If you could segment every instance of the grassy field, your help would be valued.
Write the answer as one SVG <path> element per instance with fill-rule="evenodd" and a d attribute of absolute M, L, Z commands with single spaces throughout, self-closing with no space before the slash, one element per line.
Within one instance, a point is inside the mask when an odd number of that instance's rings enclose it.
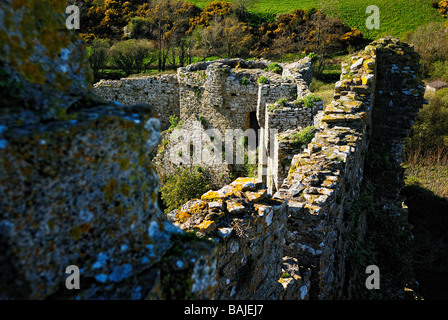
<path fill-rule="evenodd" d="M 330 10 L 331 14 L 341 19 L 351 27 L 356 27 L 363 33 L 366 38 L 374 39 L 387 35 L 400 37 L 406 31 L 414 30 L 418 27 L 433 22 L 445 20 L 438 14 L 436 10 L 430 7 L 431 0 L 343 0 L 336 0 L 333 6 Z M 259 15 L 272 18 L 276 14 L 290 12 L 296 9 L 308 9 L 313 7 L 319 8 L 319 3 L 327 3 L 331 1 L 307 0 L 283 0 L 279 1 L 271 0 L 258 0 L 257 4 L 250 11 Z M 380 10 L 380 30 L 370 30 L 365 27 L 366 20 L 370 14 L 365 13 L 366 9 L 370 5 L 376 5 Z M 200 7 L 203 8 L 212 0 L 188 0 Z"/>

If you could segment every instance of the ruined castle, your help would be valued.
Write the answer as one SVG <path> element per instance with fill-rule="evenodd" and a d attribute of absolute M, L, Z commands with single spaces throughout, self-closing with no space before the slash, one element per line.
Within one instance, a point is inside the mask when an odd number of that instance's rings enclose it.
<path fill-rule="evenodd" d="M 287 174 L 293 155 L 302 149 L 300 145 L 289 143 L 286 136 L 280 144 L 269 135 L 275 129 L 279 134 L 289 130 L 288 137 L 306 127 L 314 125 L 314 118 L 323 107 L 322 101 L 312 102 L 311 106 L 296 102 L 311 94 L 308 87 L 312 79 L 311 58 L 307 57 L 297 62 L 278 65 L 281 71 L 276 73 L 268 70 L 271 62 L 264 60 L 225 59 L 216 61 L 198 63 L 179 69 L 176 75 L 161 75 L 153 77 L 127 78 L 113 81 L 103 80 L 94 85 L 95 92 L 104 99 L 125 104 L 144 103 L 154 105 L 160 117 L 162 131 L 168 129 L 171 115 L 178 117 L 182 123 L 182 129 L 189 133 L 187 138 L 192 144 L 200 140 L 205 130 L 215 130 L 222 135 L 222 139 L 225 144 L 224 133 L 226 129 L 240 129 L 242 133 L 251 128 L 257 133 L 257 145 L 259 150 L 258 165 L 259 178 L 266 183 L 271 193 L 275 192 Z M 164 176 L 175 170 L 178 164 L 172 165 L 168 164 L 171 144 L 163 145 L 163 149 L 154 160 L 159 174 Z M 208 172 L 212 172 L 216 185 L 223 186 L 218 176 L 225 174 L 227 178 L 233 166 L 219 163 L 207 165 L 202 164 Z M 171 132 L 163 134 L 162 140 L 167 142 L 172 140 Z M 201 148 L 193 152 L 200 158 Z M 278 104 L 281 99 L 286 102 Z M 257 80 L 264 78 L 264 82 Z M 228 178 L 223 181 L 230 182 Z"/>
<path fill-rule="evenodd" d="M 335 85 L 334 100 L 325 107 L 317 101 L 310 108 L 295 101 L 310 94 L 311 68 L 309 59 L 283 65 L 282 75 L 266 71 L 266 62 L 235 60 L 202 63 L 181 68 L 176 75 L 104 81 L 93 88 L 88 84 L 91 76 L 85 52 L 76 36 L 62 28 L 64 0 L 38 7 L 31 1 L 6 1 L 2 5 L 0 17 L 0 58 L 4 86 L 9 86 L 8 106 L 2 105 L 0 120 L 0 298 L 57 299 L 338 299 L 344 291 L 350 293 L 350 275 L 346 273 L 347 234 L 354 233 L 361 239 L 368 227 L 364 212 L 355 221 L 344 218 L 359 194 L 365 173 L 365 159 L 371 142 L 380 139 L 386 145 L 386 152 L 397 168 L 400 164 L 401 144 L 423 102 L 424 88 L 418 76 L 419 56 L 412 47 L 395 38 L 386 38 L 375 41 L 343 64 L 341 79 Z M 273 149 L 269 137 L 261 136 L 258 144 L 268 157 L 260 160 L 259 179 L 241 177 L 217 190 L 212 190 L 164 216 L 157 204 L 158 184 L 157 173 L 148 155 L 161 141 L 161 130 L 168 128 L 170 115 L 178 115 L 187 125 L 201 114 L 204 128 L 277 128 L 280 134 Z M 400 183 L 385 191 L 380 203 L 385 212 L 404 213 L 399 196 Z M 307 146 L 296 147 L 290 136 L 309 124 L 316 128 L 315 137 Z M 65 288 L 66 268 L 71 265 L 79 266 L 82 289 L 70 291 Z M 40 30 L 36 19 L 45 19 L 52 28 Z M 255 81 L 262 75 L 270 79 L 265 84 Z M 35 29 L 16 29 L 24 22 Z M 392 180 L 401 181 L 398 173 Z"/>

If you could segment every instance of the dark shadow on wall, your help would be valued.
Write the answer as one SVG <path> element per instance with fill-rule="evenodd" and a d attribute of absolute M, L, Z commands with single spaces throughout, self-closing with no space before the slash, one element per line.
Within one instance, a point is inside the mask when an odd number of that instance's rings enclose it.
<path fill-rule="evenodd" d="M 404 187 L 401 193 L 406 197 L 405 203 L 409 209 L 408 220 L 414 226 L 412 233 L 414 237 L 414 248 L 413 261 L 416 278 L 420 285 L 419 292 L 425 300 L 448 300 L 448 294 L 448 251 L 448 200 L 435 195 L 430 191 L 417 185 L 411 185 Z"/>

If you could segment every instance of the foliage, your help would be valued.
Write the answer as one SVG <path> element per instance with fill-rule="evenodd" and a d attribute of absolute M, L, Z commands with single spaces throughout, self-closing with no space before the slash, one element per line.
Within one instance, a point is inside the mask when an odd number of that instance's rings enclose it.
<path fill-rule="evenodd" d="M 173 128 L 177 127 L 177 126 L 179 122 L 179 117 L 175 115 L 171 115 L 169 118 L 170 125 L 169 129 L 173 129 Z"/>
<path fill-rule="evenodd" d="M 193 55 L 199 56 L 203 59 L 212 56 L 229 57 L 262 56 L 283 58 L 287 53 L 309 51 L 314 46 L 317 39 L 315 35 L 315 20 L 329 21 L 331 38 L 326 39 L 326 46 L 321 46 L 325 52 L 338 48 L 343 50 L 345 45 L 353 46 L 359 32 L 355 32 L 341 22 L 322 14 L 314 8 L 300 9 L 278 15 L 273 22 L 257 23 L 252 22 L 253 13 L 247 12 L 248 8 L 256 8 L 255 0 L 236 0 L 232 2 L 216 1 L 205 4 L 203 11 L 192 3 L 176 0 L 150 1 L 137 0 L 131 2 L 123 0 L 86 0 L 81 13 L 82 36 L 88 41 L 100 38 L 116 39 L 123 38 L 146 39 L 154 41 L 158 54 L 158 71 L 164 71 L 168 62 L 174 67 L 177 62 L 182 66 L 186 63 L 190 63 Z M 273 72 L 280 72 L 277 67 Z"/>
<path fill-rule="evenodd" d="M 352 28 L 352 29 L 341 36 L 340 39 L 347 47 L 350 46 L 357 46 L 363 43 L 363 34 L 356 28 Z"/>
<path fill-rule="evenodd" d="M 127 76 L 133 73 L 140 73 L 144 68 L 144 60 L 149 54 L 152 50 L 152 45 L 149 41 L 145 40 L 141 40 L 129 39 L 131 40 L 122 41 L 115 44 L 110 48 L 109 53 L 112 58 L 115 65 L 124 71 Z"/>
<path fill-rule="evenodd" d="M 251 27 L 238 21 L 236 17 L 231 16 L 223 17 L 217 14 L 206 26 L 200 25 L 196 26 L 193 35 L 194 42 L 196 43 L 196 52 L 205 59 L 205 58 L 216 55 L 228 58 L 238 56 L 242 57 L 247 56 L 252 45 Z"/>
<path fill-rule="evenodd" d="M 277 63 L 272 63 L 268 65 L 268 70 L 275 73 L 281 74 L 283 70 L 281 66 Z"/>
<path fill-rule="evenodd" d="M 441 79 L 446 82 L 448 82 L 448 61 L 435 61 L 430 67 L 430 75 L 432 79 Z"/>
<path fill-rule="evenodd" d="M 347 261 L 347 272 L 353 277 L 350 282 L 353 299 L 388 299 L 393 298 L 393 293 L 388 290 L 385 286 L 395 285 L 394 284 L 382 282 L 382 290 L 365 290 L 365 273 L 363 272 L 368 265 L 376 265 L 380 268 L 383 278 L 387 272 L 393 274 L 399 284 L 397 285 L 402 287 L 412 274 L 410 264 L 412 257 L 412 241 L 407 222 L 398 218 L 393 212 L 388 212 L 375 206 L 375 197 L 367 191 L 363 191 L 359 196 L 348 213 L 346 218 L 354 224 L 351 232 L 346 237 L 348 242 Z M 369 227 L 364 238 L 360 239 L 357 229 L 361 215 L 365 215 Z"/>
<path fill-rule="evenodd" d="M 263 83 L 265 84 L 269 83 L 270 79 L 268 77 L 264 76 L 260 76 L 257 80 L 258 85 L 259 84 Z"/>
<path fill-rule="evenodd" d="M 203 125 L 207 124 L 206 123 L 205 117 L 203 115 L 199 115 L 198 117 L 198 121 Z"/>
<path fill-rule="evenodd" d="M 448 150 L 448 98 L 447 100 L 448 89 L 445 88 L 427 96 L 429 103 L 422 108 L 417 116 L 413 127 L 408 137 L 405 141 L 405 149 L 412 149 L 419 148 L 422 152 L 426 152 L 430 150 L 436 150 L 440 148 Z"/>
<path fill-rule="evenodd" d="M 444 61 L 448 60 L 448 38 L 442 23 L 432 23 L 420 27 L 416 30 L 404 35 L 404 40 L 409 43 L 413 44 L 415 46 L 415 50 L 421 54 L 421 58 L 420 61 L 422 74 L 426 77 L 429 73 L 433 64 L 437 61 Z"/>
<path fill-rule="evenodd" d="M 286 104 L 287 100 L 286 98 L 283 98 L 279 99 L 276 103 L 277 105 L 281 105 L 284 106 Z"/>
<path fill-rule="evenodd" d="M 250 82 L 248 78 L 247 77 L 243 77 L 240 81 L 240 82 L 242 85 L 246 85 L 250 84 Z"/>
<path fill-rule="evenodd" d="M 97 38 L 121 38 L 123 28 L 127 25 L 135 12 L 138 6 L 145 2 L 142 0 L 135 0 L 131 2 L 128 0 L 86 0 L 81 10 L 81 35 L 90 40 Z"/>
<path fill-rule="evenodd" d="M 309 126 L 307 127 L 306 127 L 299 132 L 293 135 L 292 138 L 295 143 L 305 144 L 305 145 L 310 143 L 314 137 L 315 135 L 316 130 L 314 126 Z"/>
<path fill-rule="evenodd" d="M 322 101 L 322 98 L 313 94 L 310 94 L 302 98 L 297 99 L 295 103 L 298 104 L 303 104 L 305 108 L 311 108 L 313 107 L 315 102 Z"/>
<path fill-rule="evenodd" d="M 158 53 L 158 71 L 165 71 L 168 57 L 171 55 L 172 59 L 171 61 L 174 67 L 177 55 L 182 65 L 185 63 L 187 54 L 191 48 L 191 42 L 186 36 L 191 26 L 191 22 L 199 13 L 199 9 L 192 4 L 178 0 L 165 0 L 160 2 L 152 2 L 141 7 L 139 13 L 144 19 L 141 23 L 144 25 L 142 36 L 146 37 L 155 41 Z"/>
<path fill-rule="evenodd" d="M 95 79 L 97 79 L 101 70 L 105 68 L 106 63 L 110 46 L 109 41 L 101 39 L 95 39 L 92 43 L 88 52 L 88 60 L 91 68 L 94 74 Z"/>
<path fill-rule="evenodd" d="M 317 54 L 314 52 L 312 52 L 308 54 L 307 57 L 311 58 L 312 62 L 316 61 L 317 59 Z"/>
<path fill-rule="evenodd" d="M 245 153 L 244 157 L 243 172 L 242 174 L 244 177 L 255 178 L 257 177 L 257 169 L 258 167 L 257 162 L 254 164 L 249 164 L 249 161 L 247 153 Z"/>
<path fill-rule="evenodd" d="M 438 3 L 438 11 L 441 15 L 446 16 L 448 15 L 448 0 L 443 0 Z"/>
<path fill-rule="evenodd" d="M 203 26 L 208 27 L 213 20 L 218 18 L 220 20 L 224 19 L 225 17 L 229 17 L 233 14 L 233 10 L 231 2 L 221 1 L 213 1 L 205 6 L 205 7 L 202 11 L 199 16 L 196 17 L 192 20 L 191 27 L 189 31 L 190 33 L 194 27 L 198 26 Z"/>
<path fill-rule="evenodd" d="M 190 200 L 196 198 L 198 198 L 203 194 L 209 190 L 209 179 L 204 172 L 192 171 L 185 169 L 167 178 L 161 189 L 161 197 L 166 207 L 165 213 L 168 213 L 173 210 L 178 208 Z"/>

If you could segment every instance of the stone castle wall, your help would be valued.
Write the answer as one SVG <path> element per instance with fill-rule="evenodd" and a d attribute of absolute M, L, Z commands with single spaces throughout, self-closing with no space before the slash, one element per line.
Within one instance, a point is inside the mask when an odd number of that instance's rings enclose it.
<path fill-rule="evenodd" d="M 276 298 L 283 293 L 282 287 L 278 280 L 282 265 L 283 248 L 281 239 L 285 237 L 287 214 L 286 203 L 273 200 L 268 194 L 262 183 L 256 179 L 246 178 L 239 178 L 233 182 L 217 191 L 209 191 L 199 199 L 190 201 L 179 209 L 171 212 L 167 217 L 183 230 L 195 230 L 199 236 L 215 239 L 218 244 L 218 262 L 217 266 L 218 282 L 215 293 L 215 299 L 234 300 L 243 300 L 250 299 L 260 300 Z"/>
<path fill-rule="evenodd" d="M 166 94 L 166 107 L 184 117 L 205 117 L 205 124 L 217 128 L 236 128 L 224 115 L 229 115 L 242 130 L 247 127 L 247 113 L 255 111 L 260 127 L 277 127 L 282 130 L 278 144 L 268 156 L 276 160 L 270 166 L 280 172 L 270 185 L 275 194 L 271 194 L 266 184 L 258 179 L 240 178 L 216 191 L 209 192 L 165 216 L 157 206 L 158 178 L 148 155 L 161 140 L 161 124 L 155 108 L 147 105 L 124 106 L 114 103 L 104 103 L 87 84 L 90 73 L 85 53 L 77 44 L 79 39 L 64 27 L 65 1 L 40 2 L 3 0 L 0 11 L 0 66 L 13 80 L 7 82 L 8 103 L 2 102 L 0 116 L 0 299 L 227 299 L 328 299 L 340 297 L 345 283 L 347 243 L 344 236 L 356 227 L 344 218 L 358 194 L 364 174 L 364 161 L 372 139 L 386 140 L 390 157 L 399 161 L 401 142 L 423 102 L 424 89 L 417 77 L 419 57 L 410 46 L 394 38 L 385 38 L 374 42 L 343 66 L 341 80 L 336 83 L 334 100 L 322 110 L 316 104 L 311 110 L 289 105 L 268 110 L 267 105 L 283 97 L 290 101 L 308 94 L 307 84 L 310 80 L 306 60 L 291 68 L 284 66 L 282 78 L 272 75 L 268 84 L 255 85 L 256 77 L 264 72 L 262 62 L 216 62 L 193 66 L 179 82 L 179 91 Z M 304 151 L 290 142 L 299 128 L 311 123 L 317 128 L 316 136 Z M 65 269 L 70 265 L 80 266 L 81 290 L 67 290 Z M 137 79 L 124 87 L 143 91 L 159 85 L 151 79 Z M 277 165 L 282 155 L 295 152 L 287 176 L 280 186 L 279 179 L 286 172 Z M 356 230 L 361 235 L 368 226 L 362 216 Z M 391 204 L 396 199 L 397 189 L 387 193 Z M 48 21 L 48 28 L 39 29 L 39 21 Z M 175 86 L 174 77 L 161 77 L 166 81 Z M 114 100 L 118 90 L 112 89 L 106 86 Z M 243 115 L 245 121 L 234 119 Z"/>
<path fill-rule="evenodd" d="M 179 85 L 177 76 L 173 75 L 158 75 L 158 76 L 134 78 L 126 78 L 119 80 L 102 80 L 94 85 L 94 90 L 104 99 L 108 101 L 116 101 L 124 105 L 132 105 L 145 103 L 154 106 L 159 116 L 161 124 L 161 130 L 166 130 L 170 125 L 169 119 L 173 115 L 179 117 Z"/>
<path fill-rule="evenodd" d="M 357 57 L 352 57 L 350 62 L 343 65 L 341 80 L 336 83 L 335 92 L 335 100 L 325 107 L 319 131 L 304 153 L 294 156 L 289 174 L 276 197 L 283 199 L 288 201 L 290 212 L 287 230 L 286 245 L 286 255 L 294 257 L 305 265 L 312 266 L 312 296 L 319 299 L 326 299 L 340 296 L 344 283 L 346 267 L 345 260 L 348 242 L 344 242 L 344 235 L 351 230 L 352 226 L 344 220 L 344 216 L 349 210 L 353 202 L 357 197 L 362 181 L 365 157 L 371 139 L 376 139 L 381 131 L 381 137 L 391 141 L 391 154 L 396 145 L 401 143 L 412 125 L 412 120 L 422 106 L 424 91 L 422 84 L 416 79 L 419 57 L 410 46 L 394 38 L 387 38 L 373 42 Z M 393 104 L 383 102 L 385 95 L 396 103 L 397 110 L 392 111 Z M 388 111 L 401 114 L 391 119 Z M 362 217 L 363 224 L 358 225 L 360 229 L 367 228 Z"/>
<path fill-rule="evenodd" d="M 250 208 L 256 208 L 262 194 L 263 200 L 276 201 L 285 205 L 276 219 L 283 220 L 285 210 L 287 217 L 286 228 L 281 224 L 268 232 L 281 236 L 272 243 L 264 243 L 266 250 L 281 245 L 282 258 L 277 254 L 270 267 L 262 266 L 265 273 L 267 268 L 270 274 L 277 272 L 277 277 L 271 275 L 265 282 L 272 290 L 263 293 L 262 299 L 334 299 L 340 297 L 347 286 L 346 261 L 349 243 L 346 236 L 355 231 L 360 240 L 368 227 L 365 213 L 361 213 L 357 225 L 345 218 L 358 196 L 363 180 L 365 159 L 371 140 L 380 137 L 389 141 L 391 158 L 396 153 L 398 145 L 411 127 L 413 119 L 423 103 L 424 88 L 415 75 L 418 71 L 418 56 L 411 47 L 395 38 L 386 38 L 374 42 L 344 65 L 340 81 L 336 82 L 334 100 L 321 111 L 317 112 L 318 121 L 307 120 L 316 125 L 317 133 L 305 150 L 294 155 L 288 174 L 276 193 L 272 196 L 261 179 L 251 181 L 258 186 L 252 193 L 244 194 L 240 214 L 257 218 Z M 225 199 L 223 218 L 232 213 L 234 201 L 239 202 L 241 195 L 233 190 L 241 179 L 215 192 L 211 191 L 204 195 L 202 199 L 212 199 L 207 208 L 218 206 L 215 201 Z M 207 221 L 215 221 L 211 211 L 200 211 L 203 218 L 197 220 L 195 210 L 184 208 L 185 212 L 175 211 L 168 216 L 176 224 L 180 224 L 179 215 L 183 216 L 182 229 L 197 230 Z M 236 246 L 223 247 L 217 265 L 224 265 L 228 268 L 237 270 L 241 261 L 228 262 L 228 250 L 235 254 Z M 387 204 L 397 206 L 399 189 L 389 193 L 390 200 Z M 250 243 L 261 235 L 251 228 L 245 241 Z M 297 130 L 282 132 L 280 141 L 288 140 Z M 387 111 L 395 105 L 398 109 L 396 118 L 390 118 Z M 232 227 L 227 220 L 225 224 L 218 224 L 218 232 Z M 219 287 L 227 293 L 222 297 L 228 297 L 234 287 L 226 288 Z M 218 274 L 219 283 L 226 281 L 223 274 Z M 261 266 L 256 264 L 247 269 L 254 270 Z M 250 279 L 258 278 L 256 274 L 250 273 Z M 278 149 L 286 150 L 288 142 Z M 383 101 L 392 97 L 392 103 Z M 280 289 L 277 283 L 283 284 Z M 390 127 L 391 135 L 387 133 Z M 299 149 L 289 149 L 293 152 Z M 238 248 L 245 248 L 240 244 Z"/>
<path fill-rule="evenodd" d="M 177 75 L 163 75 L 135 78 L 124 78 L 120 80 L 102 80 L 94 85 L 95 92 L 104 99 L 110 101 L 116 101 L 122 104 L 131 104 L 146 103 L 155 106 L 162 124 L 162 130 L 166 130 L 169 126 L 169 116 L 174 115 L 185 121 L 191 118 L 195 119 L 202 118 L 205 128 L 214 128 L 221 130 L 238 128 L 244 130 L 249 128 L 248 112 L 256 112 L 260 123 L 264 121 L 266 103 L 273 103 L 282 98 L 291 100 L 309 93 L 308 86 L 311 81 L 312 71 L 310 58 L 305 58 L 297 62 L 283 65 L 282 75 L 266 71 L 271 62 L 263 60 L 246 61 L 242 59 L 227 59 L 198 63 L 178 69 Z M 256 81 L 262 75 L 269 79 L 269 83 L 260 85 Z"/>
<path fill-rule="evenodd" d="M 304 128 L 314 125 L 314 119 L 318 112 L 322 110 L 323 104 L 321 101 L 314 103 L 312 107 L 305 107 L 303 103 L 299 103 L 296 101 L 289 101 L 289 102 L 269 104 L 266 105 L 265 120 L 263 125 L 261 126 L 263 130 L 260 139 L 259 152 L 258 177 L 266 183 L 269 193 L 274 194 L 286 177 L 293 155 L 303 147 L 298 145 L 294 140 L 288 141 L 287 138 L 299 133 Z M 281 139 L 278 135 L 286 131 L 290 131 L 288 135 L 284 135 Z"/>
<path fill-rule="evenodd" d="M 269 112 L 266 112 L 267 104 L 275 102 L 282 98 L 291 101 L 309 94 L 308 86 L 311 79 L 312 70 L 310 58 L 305 58 L 298 62 L 283 65 L 282 74 L 267 71 L 271 62 L 264 60 L 225 59 L 214 61 L 197 63 L 178 70 L 177 77 L 178 81 L 179 115 L 180 123 L 177 127 L 185 132 L 181 141 L 189 143 L 195 146 L 193 152 L 197 158 L 201 159 L 201 154 L 206 146 L 201 145 L 201 140 L 206 130 L 218 130 L 222 137 L 223 145 L 228 144 L 225 140 L 225 131 L 229 129 L 238 129 L 243 132 L 250 128 L 255 130 L 258 136 L 258 128 L 264 129 Z M 231 176 L 242 170 L 242 164 L 235 164 L 231 161 L 220 159 L 211 164 L 185 157 L 189 150 L 177 151 L 177 138 L 173 137 L 173 132 L 169 130 L 162 134 L 162 145 L 154 159 L 159 175 L 163 178 L 173 173 L 181 167 L 201 166 L 210 178 L 213 186 L 218 187 L 231 182 Z M 154 82 L 151 77 L 139 79 L 126 79 L 116 82 L 112 92 L 123 91 L 121 101 L 135 101 L 135 94 L 140 92 L 138 88 L 127 98 L 129 90 L 122 87 L 144 88 L 140 83 Z M 283 120 L 280 115 L 273 121 L 276 127 L 296 127 L 307 118 L 310 123 L 311 114 L 294 108 L 288 117 Z M 108 82 L 103 81 L 95 85 L 96 91 L 101 94 L 103 98 L 112 98 L 105 94 L 110 88 L 104 87 Z M 158 109 L 164 113 L 162 119 L 170 116 L 170 108 L 164 110 L 165 106 L 163 100 Z M 173 152 L 181 154 L 182 161 L 172 163 Z M 257 79 L 262 76 L 268 79 L 267 83 L 258 83 Z M 143 91 L 142 100 L 147 100 L 147 91 Z M 145 90 L 149 90 L 150 86 L 146 86 Z M 307 80 L 303 80 L 302 73 Z M 300 116 L 307 113 L 307 117 Z"/>

